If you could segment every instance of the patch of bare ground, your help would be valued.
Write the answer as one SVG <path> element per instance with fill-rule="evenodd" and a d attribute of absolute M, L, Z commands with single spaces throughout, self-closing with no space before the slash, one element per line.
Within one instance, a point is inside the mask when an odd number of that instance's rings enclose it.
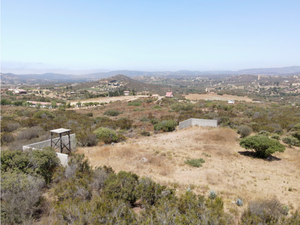
<path fill-rule="evenodd" d="M 269 161 L 239 154 L 246 151 L 239 146 L 239 138 L 235 131 L 227 128 L 209 128 L 193 127 L 175 132 L 158 134 L 148 137 L 141 137 L 137 139 L 130 139 L 125 143 L 119 143 L 112 146 L 79 148 L 77 152 L 85 154 L 93 166 L 107 165 L 110 166 L 117 172 L 122 170 L 134 172 L 140 176 L 147 176 L 162 184 L 172 188 L 176 188 L 179 194 L 190 188 L 197 193 L 207 195 L 209 190 L 214 189 L 225 201 L 226 210 L 237 210 L 240 212 L 246 207 L 248 202 L 254 199 L 261 198 L 271 198 L 275 196 L 284 204 L 288 205 L 291 210 L 300 208 L 300 149 L 295 147 L 291 148 L 287 147 L 285 153 L 278 153 L 274 154 L 277 160 Z M 186 165 L 184 161 L 193 158 L 202 158 L 206 160 L 202 167 L 197 168 Z M 237 198 L 241 198 L 245 204 L 243 207 L 236 208 L 233 203 Z"/>
<path fill-rule="evenodd" d="M 252 100 L 250 98 L 246 97 L 223 94 L 225 95 L 218 95 L 215 93 L 208 93 L 206 94 L 190 94 L 185 96 L 186 99 L 193 100 L 222 100 L 220 101 L 234 100 L 241 101 L 252 102 Z"/>

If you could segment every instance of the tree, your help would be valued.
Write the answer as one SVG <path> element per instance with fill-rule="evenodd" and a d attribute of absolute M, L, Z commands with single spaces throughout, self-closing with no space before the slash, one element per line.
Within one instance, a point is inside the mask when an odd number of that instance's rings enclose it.
<path fill-rule="evenodd" d="M 51 107 L 54 108 L 58 107 L 57 106 L 57 102 L 56 101 L 52 101 L 51 103 Z"/>
<path fill-rule="evenodd" d="M 272 139 L 266 136 L 250 136 L 252 137 L 247 137 L 242 139 L 240 142 L 240 146 L 246 149 L 253 149 L 256 153 L 257 156 L 261 158 L 266 158 L 272 154 L 278 151 L 279 152 L 284 152 L 285 148 L 285 146 L 281 144 L 278 140 Z"/>

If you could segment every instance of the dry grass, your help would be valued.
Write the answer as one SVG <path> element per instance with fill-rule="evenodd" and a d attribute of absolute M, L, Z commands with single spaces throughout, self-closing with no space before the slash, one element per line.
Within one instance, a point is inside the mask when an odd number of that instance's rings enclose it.
<path fill-rule="evenodd" d="M 86 154 L 92 165 L 110 165 L 117 172 L 122 170 L 129 171 L 136 173 L 140 176 L 145 176 L 150 177 L 156 181 L 171 187 L 175 186 L 179 193 L 185 192 L 186 188 L 191 186 L 195 187 L 193 191 L 200 194 L 206 194 L 211 189 L 215 190 L 222 196 L 225 201 L 225 207 L 230 208 L 231 201 L 236 201 L 237 198 L 242 198 L 245 208 L 248 202 L 260 197 L 270 198 L 275 194 L 281 202 L 296 209 L 300 209 L 300 149 L 295 147 L 286 149 L 285 153 L 277 153 L 273 155 L 281 160 L 271 162 L 242 155 L 237 152 L 246 151 L 240 147 L 237 140 L 238 136 L 235 131 L 224 128 L 209 128 L 193 127 L 176 132 L 158 134 L 148 137 L 141 137 L 137 139 L 130 139 L 123 145 L 119 143 L 113 146 L 99 147 L 79 148 L 78 151 Z M 204 158 L 203 167 L 197 168 L 184 164 L 184 161 L 189 158 Z M 292 191 L 287 190 L 291 188 Z"/>
<path fill-rule="evenodd" d="M 208 99 L 215 100 L 221 100 L 225 101 L 230 100 L 244 101 L 248 102 L 252 102 L 252 100 L 251 99 L 247 97 L 243 97 L 230 95 L 225 94 L 223 95 L 218 95 L 215 93 L 208 93 L 206 94 L 190 94 L 185 96 L 186 99 L 193 100 L 210 100 Z"/>

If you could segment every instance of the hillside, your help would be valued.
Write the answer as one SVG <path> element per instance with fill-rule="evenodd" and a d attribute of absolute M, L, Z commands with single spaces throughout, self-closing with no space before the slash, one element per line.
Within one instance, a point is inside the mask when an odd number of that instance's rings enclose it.
<path fill-rule="evenodd" d="M 155 181 L 176 189 L 179 193 L 183 193 L 190 187 L 195 193 L 206 195 L 208 191 L 212 189 L 218 192 L 224 199 L 226 208 L 229 209 L 233 207 L 232 201 L 238 198 L 243 199 L 246 203 L 258 198 L 271 198 L 275 196 L 291 208 L 300 208 L 300 197 L 299 193 L 300 185 L 296 178 L 300 176 L 299 167 L 300 163 L 299 148 L 287 148 L 285 153 L 273 154 L 280 159 L 271 162 L 247 156 L 247 151 L 239 146 L 238 136 L 235 131 L 225 128 L 208 128 L 194 127 L 175 132 L 159 134 L 149 137 L 128 140 L 125 144 L 121 143 L 106 147 L 100 147 L 79 148 L 78 153 L 84 153 L 93 166 L 108 165 L 117 171 L 132 171 L 140 176 L 151 177 Z M 203 167 L 197 168 L 184 164 L 184 160 L 194 158 L 204 158 Z M 287 191 L 290 187 L 294 191 Z M 244 210 L 240 207 L 240 211 Z"/>

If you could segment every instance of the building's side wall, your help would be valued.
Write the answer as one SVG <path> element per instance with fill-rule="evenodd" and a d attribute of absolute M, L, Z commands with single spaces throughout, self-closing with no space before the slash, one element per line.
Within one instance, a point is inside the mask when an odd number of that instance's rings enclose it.
<path fill-rule="evenodd" d="M 192 119 L 190 119 L 180 122 L 179 123 L 179 129 L 183 129 L 191 126 L 192 122 Z"/>
<path fill-rule="evenodd" d="M 26 147 L 37 149 L 43 149 L 45 147 L 50 147 L 51 145 L 51 139 L 47 139 L 49 140 L 34 143 L 32 144 L 26 145 Z M 75 134 L 71 134 L 70 136 L 71 146 L 71 151 L 75 151 L 76 149 L 76 139 Z M 66 135 L 62 137 L 62 139 L 64 144 L 68 144 L 68 136 Z M 57 142 L 59 138 L 53 138 L 53 141 L 56 142 Z"/>
<path fill-rule="evenodd" d="M 198 126 L 207 127 L 217 127 L 217 120 L 198 119 L 197 119 L 192 118 L 181 122 L 179 122 L 179 129 L 183 129 L 188 127 L 198 125 Z"/>
<path fill-rule="evenodd" d="M 196 125 L 204 127 L 217 127 L 217 120 L 213 120 L 201 119 L 193 119 L 195 118 L 191 119 L 192 123 L 191 122 L 191 126 L 195 126 Z"/>
<path fill-rule="evenodd" d="M 45 147 L 50 147 L 51 145 L 51 139 L 48 140 L 31 144 L 24 146 L 23 147 L 23 151 L 29 150 L 30 149 L 37 150 L 41 150 Z M 67 166 L 68 164 L 68 155 L 66 154 L 60 153 L 56 153 L 57 157 L 60 159 L 61 163 L 63 166 Z M 75 134 L 71 134 L 70 136 L 71 146 L 71 151 L 75 151 L 76 149 L 76 139 Z M 67 144 L 68 142 L 68 137 L 67 135 L 62 137 L 63 143 Z M 54 142 L 58 141 L 59 138 L 53 138 Z"/>

